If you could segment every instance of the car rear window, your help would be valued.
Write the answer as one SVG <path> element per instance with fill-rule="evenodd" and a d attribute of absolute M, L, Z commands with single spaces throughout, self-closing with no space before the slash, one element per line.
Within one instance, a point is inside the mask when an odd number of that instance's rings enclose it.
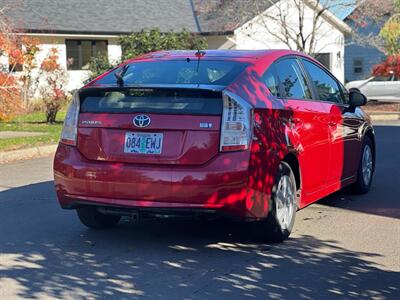
<path fill-rule="evenodd" d="M 247 66 L 248 64 L 240 62 L 230 61 L 217 61 L 190 59 L 184 60 L 156 61 L 148 62 L 137 62 L 129 64 L 129 67 L 123 77 L 124 85 L 147 84 L 207 84 L 225 86 L 229 85 Z M 118 68 L 97 81 L 96 84 L 116 84 L 115 72 L 118 72 Z"/>
<path fill-rule="evenodd" d="M 80 94 L 80 111 L 83 113 L 139 113 L 179 114 L 206 115 L 222 115 L 222 96 L 221 92 L 195 89 L 147 89 L 125 88 L 95 88 L 83 90 Z"/>

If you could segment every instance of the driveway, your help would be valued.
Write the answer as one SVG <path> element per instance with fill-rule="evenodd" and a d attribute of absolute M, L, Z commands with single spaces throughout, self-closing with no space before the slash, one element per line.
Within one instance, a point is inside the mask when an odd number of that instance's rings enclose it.
<path fill-rule="evenodd" d="M 0 166 L 0 299 L 28 298 L 33 299 L 133 299 L 139 298 L 160 299 L 257 299 L 265 298 L 284 299 L 327 299 L 334 298 L 359 299 L 400 299 L 400 126 L 376 126 L 378 153 L 377 170 L 372 190 L 368 195 L 356 196 L 342 191 L 298 212 L 294 232 L 288 241 L 279 245 L 259 244 L 248 239 L 248 228 L 234 223 L 218 221 L 210 222 L 199 221 L 141 220 L 136 223 L 125 221 L 116 229 L 100 232 L 87 229 L 79 223 L 73 211 L 61 210 L 56 201 L 52 179 L 51 158 L 47 158 L 9 164 Z"/>

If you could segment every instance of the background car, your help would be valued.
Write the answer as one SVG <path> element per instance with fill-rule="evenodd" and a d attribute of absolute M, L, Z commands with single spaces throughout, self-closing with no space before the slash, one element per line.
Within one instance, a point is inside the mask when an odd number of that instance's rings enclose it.
<path fill-rule="evenodd" d="M 365 80 L 353 81 L 346 84 L 346 89 L 356 88 L 361 92 L 370 100 L 382 101 L 393 102 L 400 101 L 400 80 L 394 74 L 388 77 L 380 76 L 370 78 Z"/>
<path fill-rule="evenodd" d="M 296 210 L 351 184 L 356 192 L 365 193 L 370 189 L 375 161 L 375 143 L 374 132 L 368 116 L 358 107 L 366 103 L 366 98 L 358 92 L 348 92 L 334 76 L 314 59 L 300 53 L 286 50 L 234 51 L 178 51 L 153 53 L 128 61 L 91 82 L 76 93 L 67 114 L 60 142 L 54 159 L 54 173 L 57 195 L 62 208 L 76 209 L 81 222 L 91 228 L 108 228 L 116 225 L 122 216 L 221 215 L 252 222 L 256 234 L 272 241 L 282 241 L 288 237 L 293 227 Z"/>

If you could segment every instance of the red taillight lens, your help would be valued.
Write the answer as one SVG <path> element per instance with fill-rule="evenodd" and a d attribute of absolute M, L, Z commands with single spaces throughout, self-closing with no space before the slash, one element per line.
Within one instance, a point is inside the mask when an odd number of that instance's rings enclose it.
<path fill-rule="evenodd" d="M 251 106 L 244 100 L 240 98 L 240 97 L 229 92 L 224 92 L 223 97 L 223 111 L 221 129 L 220 151 L 237 151 L 249 149 L 252 136 L 252 125 L 251 127 L 252 110 Z"/>
<path fill-rule="evenodd" d="M 78 92 L 76 92 L 73 97 L 72 103 L 70 105 L 67 112 L 64 123 L 61 135 L 61 142 L 70 145 L 76 145 L 77 139 L 77 131 L 79 111 L 79 97 Z"/>

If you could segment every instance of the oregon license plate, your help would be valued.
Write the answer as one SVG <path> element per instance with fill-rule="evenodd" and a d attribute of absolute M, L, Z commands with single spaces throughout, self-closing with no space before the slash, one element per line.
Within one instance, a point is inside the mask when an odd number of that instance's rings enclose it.
<path fill-rule="evenodd" d="M 147 133 L 127 132 L 125 135 L 124 153 L 150 154 L 161 154 L 162 150 L 163 138 L 163 133 Z"/>

